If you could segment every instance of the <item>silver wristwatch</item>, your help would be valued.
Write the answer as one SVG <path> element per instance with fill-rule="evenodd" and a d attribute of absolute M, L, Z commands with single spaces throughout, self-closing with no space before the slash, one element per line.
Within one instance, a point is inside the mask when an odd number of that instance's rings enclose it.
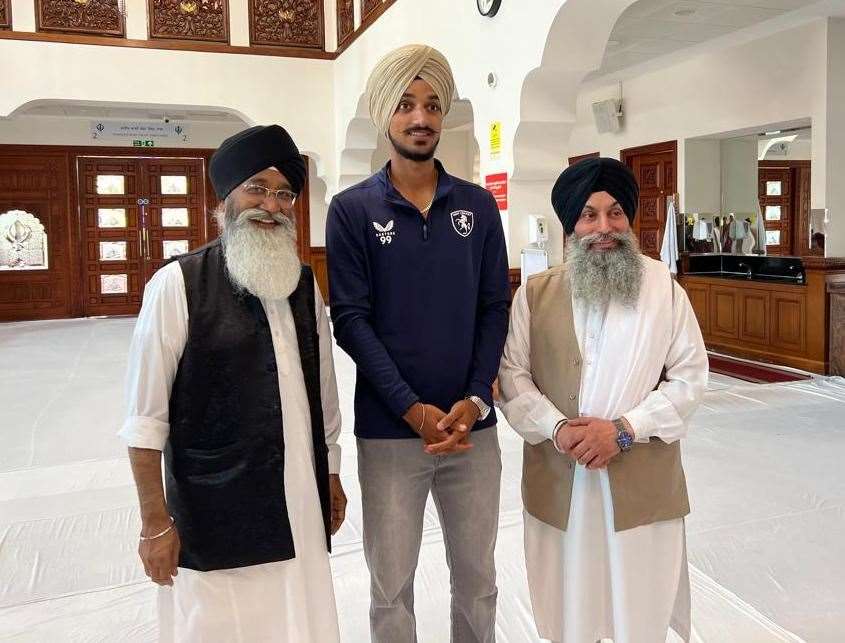
<path fill-rule="evenodd" d="M 470 395 L 465 398 L 475 404 L 479 411 L 479 420 L 483 421 L 488 417 L 491 411 L 490 406 L 485 403 L 483 399 L 475 395 Z"/>

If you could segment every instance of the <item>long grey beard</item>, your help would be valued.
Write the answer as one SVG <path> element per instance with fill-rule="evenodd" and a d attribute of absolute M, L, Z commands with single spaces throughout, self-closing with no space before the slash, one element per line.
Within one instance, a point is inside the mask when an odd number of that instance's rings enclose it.
<path fill-rule="evenodd" d="M 643 268 L 639 246 L 636 238 L 631 231 L 621 233 L 594 233 L 580 237 L 573 235 L 567 240 L 565 263 L 574 297 L 590 303 L 602 304 L 615 300 L 628 307 L 635 308 L 641 291 Z M 589 250 L 590 244 L 610 238 L 616 240 L 618 244 L 616 248 L 607 252 Z"/>
<path fill-rule="evenodd" d="M 248 292 L 259 298 L 273 300 L 286 299 L 296 288 L 300 278 L 301 264 L 297 251 L 295 221 L 280 213 L 270 214 L 263 210 L 253 208 L 236 213 L 231 202 L 227 202 L 223 216 L 221 237 L 229 280 L 239 290 Z M 259 229 L 250 222 L 250 218 L 272 218 L 280 224 L 272 229 Z"/>

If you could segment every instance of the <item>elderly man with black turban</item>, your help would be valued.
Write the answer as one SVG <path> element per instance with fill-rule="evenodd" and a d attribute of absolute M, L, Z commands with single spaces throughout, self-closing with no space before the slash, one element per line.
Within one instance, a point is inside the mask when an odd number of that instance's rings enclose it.
<path fill-rule="evenodd" d="M 337 342 L 356 362 L 355 428 L 362 499 L 364 548 L 371 576 L 370 624 L 373 643 L 402 643 L 416 641 L 413 590 L 428 495 L 432 495 L 440 517 L 451 574 L 452 642 L 489 642 L 495 638 L 496 590 L 494 552 L 497 532 L 501 463 L 491 391 L 507 332 L 508 268 L 501 218 L 492 195 L 479 186 L 450 175 L 434 155 L 456 89 L 448 63 L 441 53 L 424 45 L 409 45 L 389 53 L 374 67 L 368 85 L 370 111 L 374 123 L 391 145 L 390 160 L 379 173 L 336 196 L 329 209 L 326 235 L 332 315 Z"/>
<path fill-rule="evenodd" d="M 217 213 L 221 236 L 213 242 L 179 257 L 159 270 L 147 284 L 129 355 L 127 417 L 120 433 L 127 443 L 141 508 L 140 557 L 147 575 L 159 585 L 160 641 L 289 641 L 321 643 L 338 641 L 338 627 L 328 554 L 331 536 L 343 521 L 346 501 L 339 479 L 340 451 L 337 443 L 340 421 L 328 318 L 310 268 L 299 264 L 293 204 L 305 181 L 306 167 L 293 141 L 284 128 L 274 125 L 247 129 L 223 142 L 210 161 L 209 174 L 221 204 Z M 165 496 L 161 473 L 162 450 L 164 454 Z"/>
<path fill-rule="evenodd" d="M 552 203 L 566 234 L 565 264 L 531 277 L 515 296 L 509 334 L 500 370 L 503 413 L 524 439 L 523 482 L 526 563 L 534 615 L 540 637 L 563 643 L 590 643 L 607 638 L 617 643 L 663 643 L 670 626 L 688 641 L 690 608 L 684 522 L 689 508 L 679 442 L 686 434 L 686 420 L 699 403 L 708 382 L 708 361 L 701 333 L 686 294 L 673 280 L 666 265 L 642 255 L 631 229 L 638 203 L 638 186 L 630 169 L 612 158 L 585 159 L 563 172 L 552 191 Z"/>

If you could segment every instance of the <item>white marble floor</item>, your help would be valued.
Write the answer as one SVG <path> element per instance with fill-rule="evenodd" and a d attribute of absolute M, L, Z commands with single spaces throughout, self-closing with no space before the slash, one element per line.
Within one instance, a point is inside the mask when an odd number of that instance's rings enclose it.
<path fill-rule="evenodd" d="M 135 556 L 138 517 L 134 492 L 123 445 L 114 435 L 121 421 L 123 372 L 133 318 L 0 324 L 0 584 L 0 641 L 155 641 L 155 589 L 145 579 Z M 832 378 L 778 385 L 751 385 L 715 375 L 705 401 L 694 417 L 684 453 L 694 513 L 687 519 L 696 642 L 839 641 L 845 628 L 845 475 L 839 465 L 845 446 L 845 380 Z M 503 424 L 500 432 L 504 462 L 500 528 L 497 556 L 500 592 L 497 640 L 509 642 L 535 641 L 524 571 L 519 483 L 521 443 L 513 431 Z M 332 560 L 344 642 L 367 642 L 368 576 L 361 549 L 361 520 L 353 435 L 343 434 L 343 479 L 350 499 L 349 518 L 338 536 Z M 448 640 L 448 577 L 436 513 L 429 507 L 416 587 L 420 641 L 434 643 Z M 351 421 L 354 367 L 340 350 L 336 356 L 343 414 Z"/>

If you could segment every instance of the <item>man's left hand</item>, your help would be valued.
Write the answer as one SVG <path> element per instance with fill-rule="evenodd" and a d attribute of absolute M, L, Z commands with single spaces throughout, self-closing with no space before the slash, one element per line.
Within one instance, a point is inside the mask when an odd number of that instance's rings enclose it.
<path fill-rule="evenodd" d="M 596 469 L 605 468 L 612 459 L 621 452 L 620 448 L 617 442 L 618 432 L 612 421 L 591 417 L 579 417 L 568 421 L 568 427 L 583 427 L 580 441 L 570 446 L 568 451 L 572 458 L 589 469 Z"/>
<path fill-rule="evenodd" d="M 347 499 L 341 483 L 339 474 L 329 474 L 331 506 L 331 534 L 334 535 L 339 529 L 344 521 Z"/>
<path fill-rule="evenodd" d="M 468 447 L 472 446 L 469 440 L 470 433 L 480 414 L 478 407 L 472 401 L 464 399 L 455 403 L 447 415 L 438 422 L 437 428 L 448 433 L 448 438 L 440 443 L 427 445 L 424 450 L 431 455 L 443 455 L 462 451 L 467 449 L 461 447 Z"/>

